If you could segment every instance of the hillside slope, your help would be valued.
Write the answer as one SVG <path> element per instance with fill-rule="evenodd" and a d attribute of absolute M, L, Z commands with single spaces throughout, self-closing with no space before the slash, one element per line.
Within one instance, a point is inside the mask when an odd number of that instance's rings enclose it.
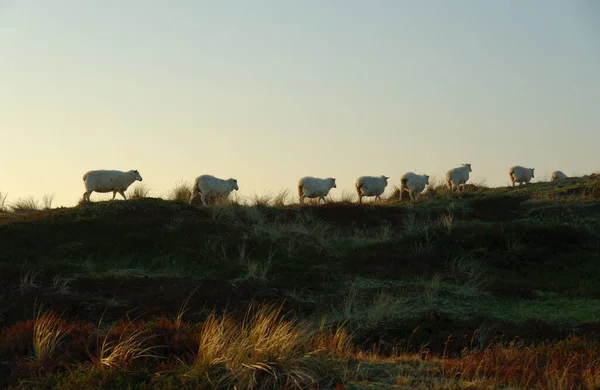
<path fill-rule="evenodd" d="M 441 192 L 414 205 L 403 201 L 361 205 L 342 203 L 301 207 L 293 205 L 283 207 L 226 205 L 205 208 L 154 198 L 92 203 L 74 207 L 24 213 L 0 213 L 0 328 L 4 328 L 33 317 L 35 304 L 53 308 L 70 318 L 97 322 L 102 315 L 106 323 L 134 314 L 150 320 L 162 314 L 174 319 L 186 301 L 185 319 L 202 322 L 213 310 L 241 317 L 252 300 L 283 303 L 285 309 L 302 318 L 316 321 L 324 316 L 329 324 L 343 324 L 352 331 L 355 344 L 367 348 L 375 345 L 382 352 L 399 347 L 418 350 L 423 344 L 434 353 L 457 353 L 474 342 L 472 336 L 478 334 L 476 342 L 482 346 L 494 340 L 519 336 L 528 342 L 563 338 L 573 333 L 599 338 L 600 322 L 600 179 L 586 176 L 557 183 L 539 183 L 517 188 L 472 188 L 461 196 Z"/>

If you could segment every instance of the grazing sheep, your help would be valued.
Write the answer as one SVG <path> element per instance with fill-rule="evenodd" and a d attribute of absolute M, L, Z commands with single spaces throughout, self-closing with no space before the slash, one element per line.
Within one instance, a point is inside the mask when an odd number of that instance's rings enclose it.
<path fill-rule="evenodd" d="M 465 183 L 469 180 L 469 172 L 472 172 L 471 165 L 470 163 L 466 163 L 458 167 L 451 169 L 446 173 L 446 183 L 449 189 L 453 192 L 455 188 L 464 191 L 464 187 Z"/>
<path fill-rule="evenodd" d="M 514 188 L 516 181 L 520 185 L 524 183 L 529 183 L 532 178 L 534 178 L 534 168 L 527 168 L 520 166 L 513 166 L 508 171 L 511 182 Z"/>
<path fill-rule="evenodd" d="M 411 201 L 415 202 L 419 195 L 426 187 L 429 183 L 429 175 L 419 175 L 412 172 L 406 172 L 401 178 L 400 194 L 399 199 L 401 200 L 403 191 L 408 191 Z"/>
<path fill-rule="evenodd" d="M 113 192 L 113 200 L 114 200 L 117 192 L 121 194 L 124 199 L 127 199 L 124 193 L 133 182 L 137 180 L 142 181 L 142 177 L 137 170 L 124 171 L 114 170 L 92 170 L 87 172 L 83 175 L 83 179 L 86 190 L 83 195 L 83 201 L 89 201 L 91 193 L 94 192 L 102 193 Z"/>
<path fill-rule="evenodd" d="M 323 179 L 309 176 L 305 176 L 300 179 L 298 183 L 298 191 L 299 195 L 300 203 L 303 204 L 305 198 L 318 198 L 318 202 L 322 199 L 325 204 L 325 196 L 327 196 L 329 192 L 332 188 L 336 188 L 335 178 L 330 178 L 330 177 Z"/>
<path fill-rule="evenodd" d="M 213 197 L 225 196 L 226 197 L 234 190 L 239 190 L 237 180 L 233 178 L 223 179 L 218 178 L 212 175 L 206 174 L 199 176 L 195 179 L 191 196 L 189 201 L 190 205 L 194 199 L 200 194 L 202 203 L 203 205 L 207 206 L 207 199 L 212 196 Z"/>
<path fill-rule="evenodd" d="M 358 203 L 361 204 L 362 202 L 362 198 L 366 196 L 375 196 L 375 200 L 380 200 L 380 195 L 382 195 L 388 185 L 388 181 L 389 177 L 383 175 L 379 176 L 362 176 L 357 179 L 355 184 L 358 196 Z"/>
<path fill-rule="evenodd" d="M 561 171 L 559 170 L 556 171 L 552 172 L 551 177 L 551 181 L 555 181 L 559 180 L 566 179 L 569 177 Z"/>

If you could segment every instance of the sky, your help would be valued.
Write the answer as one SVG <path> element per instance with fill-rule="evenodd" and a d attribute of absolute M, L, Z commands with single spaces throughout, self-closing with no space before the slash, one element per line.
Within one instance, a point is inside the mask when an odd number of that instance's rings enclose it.
<path fill-rule="evenodd" d="M 296 195 L 297 180 L 302 176 L 335 177 L 338 187 L 329 193 L 335 198 L 352 189 L 358 175 L 390 176 L 389 193 L 407 170 L 442 178 L 447 169 L 472 163 L 471 181 L 492 186 L 509 185 L 508 168 L 514 164 L 536 168 L 536 181 L 558 168 L 570 176 L 600 172 L 600 2 L 593 0 L 566 1 L 560 0 L 421 0 L 154 0 L 0 0 L 0 192 L 8 195 L 7 203 L 23 197 L 54 194 L 54 206 L 74 206 L 84 193 L 83 174 L 92 169 L 139 170 L 152 196 L 164 196 L 177 184 L 206 173 L 238 180 L 241 198 L 287 190 Z M 107 198 L 94 193 L 91 200 Z"/>

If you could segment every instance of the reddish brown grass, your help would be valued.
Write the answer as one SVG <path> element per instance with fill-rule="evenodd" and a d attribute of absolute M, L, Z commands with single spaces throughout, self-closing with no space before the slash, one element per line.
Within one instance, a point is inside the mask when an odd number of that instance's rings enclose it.
<path fill-rule="evenodd" d="M 17 384 L 23 380 L 43 380 L 48 373 L 71 370 L 79 363 L 79 367 L 125 367 L 156 373 L 179 373 L 193 369 L 212 375 L 216 381 L 228 376 L 234 382 L 258 387 L 261 382 L 276 384 L 292 389 L 297 385 L 315 386 L 309 375 L 317 379 L 331 368 L 326 362 L 356 360 L 372 364 L 386 362 L 385 358 L 376 352 L 369 354 L 354 349 L 350 337 L 342 327 L 329 329 L 322 324 L 315 329 L 285 318 L 278 307 L 269 306 L 251 313 L 241 323 L 227 316 L 211 316 L 201 324 L 163 317 L 148 321 L 120 321 L 103 334 L 101 345 L 96 345 L 97 337 L 94 325 L 67 321 L 60 318 L 54 318 L 67 333 L 54 352 L 42 361 L 34 359 L 34 335 L 35 319 L 16 323 L 0 332 L 0 360 L 11 361 L 11 374 L 0 379 L 0 387 Z M 561 341 L 530 345 L 517 341 L 507 344 L 494 344 L 481 351 L 463 351 L 462 357 L 438 359 L 426 354 L 441 367 L 425 374 L 445 377 L 452 381 L 474 382 L 484 388 L 502 385 L 519 388 L 546 389 L 587 389 L 600 388 L 600 342 L 573 335 Z M 301 373 L 296 366 L 311 356 L 307 361 Z M 398 355 L 402 361 L 411 360 L 411 355 Z M 112 371 L 104 369 L 100 373 L 108 378 Z M 343 389 L 339 379 L 331 383 Z M 414 355 L 415 362 L 424 358 Z M 204 375 L 196 378 L 201 384 Z"/>
<path fill-rule="evenodd" d="M 443 375 L 466 380 L 475 380 L 523 388 L 564 389 L 591 389 L 600 387 L 600 343 L 576 336 L 569 336 L 567 339 L 553 343 L 546 342 L 535 346 L 526 346 L 519 342 L 512 342 L 506 346 L 495 345 L 481 352 L 471 352 L 458 359 L 446 359 L 442 360 Z"/>

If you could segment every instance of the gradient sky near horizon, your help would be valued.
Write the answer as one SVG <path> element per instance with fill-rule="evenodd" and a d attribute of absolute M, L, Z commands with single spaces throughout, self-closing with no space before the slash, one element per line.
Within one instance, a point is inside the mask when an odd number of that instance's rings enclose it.
<path fill-rule="evenodd" d="M 391 175 L 390 191 L 406 170 L 442 177 L 446 170 L 468 161 L 473 166 L 472 180 L 496 186 L 509 184 L 507 169 L 516 164 L 536 168 L 536 180 L 559 168 L 569 175 L 583 175 L 600 169 L 600 2 L 593 0 L 414 1 L 402 0 L 178 0 L 174 1 L 110 0 L 0 0 L 0 192 L 8 194 L 7 203 L 29 195 L 55 194 L 55 206 L 76 204 L 84 190 L 82 174 L 91 169 L 138 169 L 154 197 L 164 195 L 178 183 L 205 173 L 238 179 L 241 197 L 290 189 L 294 195 L 299 176 L 337 177 L 338 188 L 330 193 L 335 197 L 352 188 L 357 175 Z M 93 193 L 92 200 L 106 198 Z"/>

